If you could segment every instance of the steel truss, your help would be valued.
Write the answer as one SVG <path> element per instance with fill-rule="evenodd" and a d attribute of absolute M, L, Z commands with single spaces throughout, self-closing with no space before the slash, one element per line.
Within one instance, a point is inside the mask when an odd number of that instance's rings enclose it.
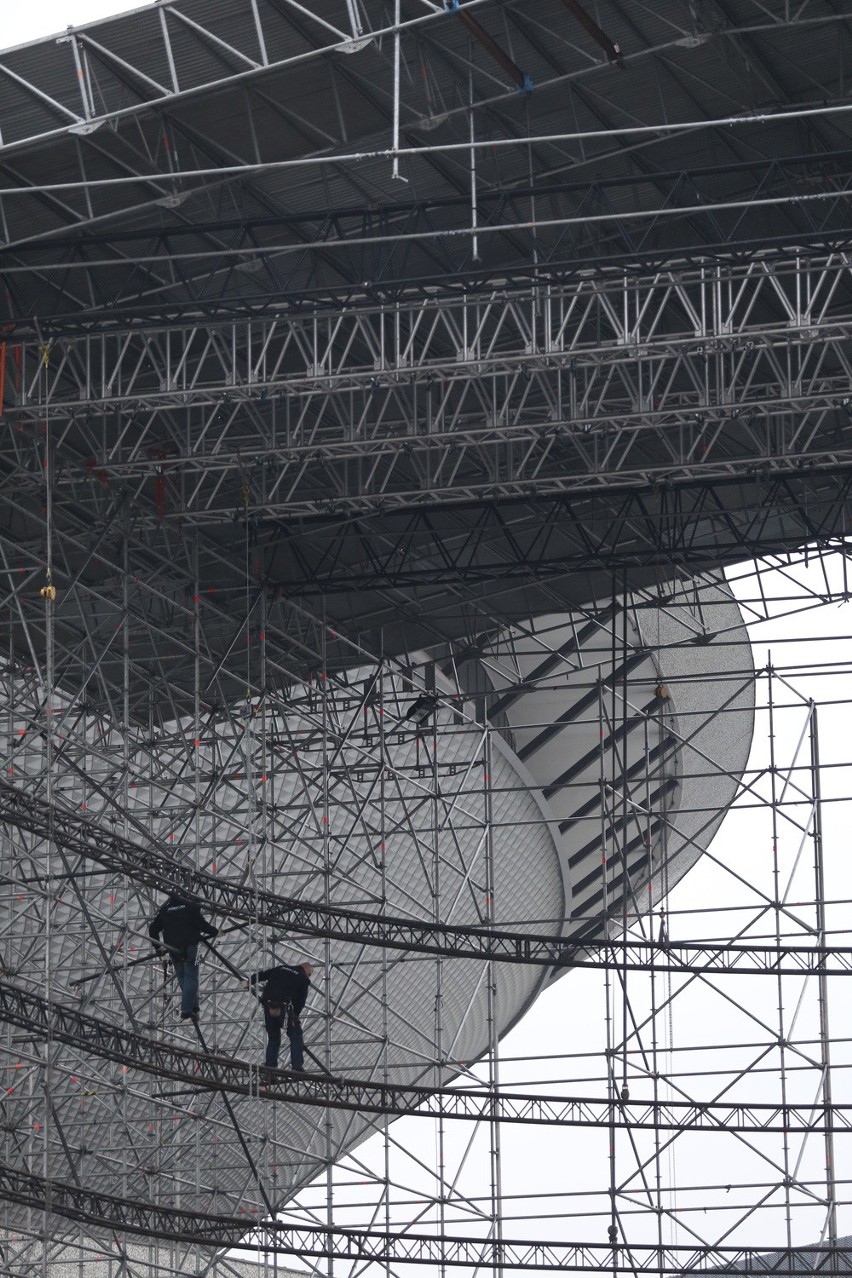
<path fill-rule="evenodd" d="M 307 1078 L 284 1070 L 274 1077 L 243 1061 L 188 1050 L 123 1029 L 0 981 L 0 1021 L 129 1067 L 188 1084 L 193 1089 L 210 1089 L 276 1101 L 398 1116 L 413 1115 L 431 1119 L 582 1126 L 609 1124 L 632 1129 L 810 1133 L 815 1131 L 852 1131 L 852 1104 L 824 1105 L 729 1104 L 717 1102 L 619 1100 L 616 1104 L 591 1098 L 481 1091 L 465 1088 L 410 1087 L 317 1075 Z"/>
<path fill-rule="evenodd" d="M 327 17 L 288 0 L 254 0 L 245 26 L 224 25 L 214 12 L 201 22 L 174 5 L 139 14 L 138 52 L 120 44 L 121 32 L 106 24 L 73 29 L 59 41 L 59 83 L 73 85 L 77 92 L 72 100 L 66 91 L 51 94 L 36 77 L 29 79 L 16 69 L 13 55 L 0 62 L 0 71 L 25 91 L 40 127 L 33 127 L 34 116 L 8 127 L 5 148 L 10 156 L 34 141 L 62 133 L 87 138 L 102 124 L 163 112 L 184 98 L 231 84 L 253 88 L 272 72 L 309 59 L 315 61 L 332 51 L 357 53 L 363 46 L 391 35 L 396 26 L 370 20 L 369 10 L 347 4 L 332 7 Z M 782 7 L 761 6 L 752 13 L 745 31 L 808 29 L 814 19 L 806 10 L 796 15 Z M 428 5 L 414 20 L 397 24 L 402 32 L 451 24 L 457 11 Z M 311 48 L 276 57 L 269 49 L 280 49 L 282 27 L 290 36 L 303 30 L 310 32 Z M 488 51 L 504 72 L 504 97 L 513 79 L 517 83 L 518 67 L 492 42 Z M 300 120 L 295 106 L 280 106 L 281 117 L 287 121 Z M 570 26 L 566 31 L 549 30 L 548 39 L 559 42 L 576 30 Z M 603 39 L 608 58 L 618 59 L 611 43 L 597 28 L 596 42 Z M 168 69 L 162 83 L 152 74 L 152 64 Z M 679 34 L 688 40 L 693 29 L 686 20 Z M 462 16 L 471 22 L 479 6 L 473 4 Z M 82 154 L 77 157 L 83 181 L 88 179 Z M 834 15 L 815 20 L 829 23 L 840 20 Z M 567 6 L 576 19 L 581 6 Z M 589 29 L 588 14 L 579 20 Z"/>
<path fill-rule="evenodd" d="M 365 149 L 396 159 L 392 176 L 399 179 L 399 152 L 421 164 L 442 195 L 466 189 L 450 157 L 433 156 L 432 128 L 442 128 L 441 140 L 464 146 L 468 111 L 475 107 L 479 129 L 505 140 L 517 137 L 516 90 L 532 90 L 532 79 L 510 54 L 517 42 L 545 75 L 541 88 L 556 134 L 535 158 L 541 194 L 562 171 L 594 173 L 600 160 L 624 152 L 624 139 L 611 137 L 589 156 L 562 134 L 565 121 L 553 102 L 576 91 L 588 133 L 615 130 L 619 114 L 604 108 L 609 68 L 577 49 L 593 42 L 577 27 L 578 5 L 566 4 L 532 22 L 522 11 L 511 11 L 499 36 L 477 2 L 447 10 L 431 3 L 395 22 L 353 4 L 328 4 L 321 12 L 287 0 L 255 0 L 239 22 L 194 5 L 162 5 L 127 24 L 103 24 L 67 33 L 46 61 L 23 49 L 0 57 L 0 78 L 14 104 L 0 141 L 8 180 L 16 191 L 31 185 L 36 219 L 19 214 L 21 203 L 5 198 L 3 238 L 16 245 L 73 233 L 72 269 L 87 255 L 86 231 L 99 233 L 103 216 L 115 221 L 114 193 L 96 188 L 98 180 L 123 184 L 119 199 L 132 213 L 155 212 L 152 234 L 156 238 L 163 208 L 173 210 L 204 193 L 197 175 L 205 174 L 224 189 L 233 188 L 249 222 L 258 205 L 292 227 L 288 248 L 311 242 L 284 189 L 264 181 L 263 137 L 277 133 L 275 153 L 294 163 L 356 164 Z M 750 167 L 738 147 L 725 142 L 726 174 L 757 198 L 772 196 L 785 205 L 781 229 L 818 230 L 829 221 L 828 203 L 842 228 L 843 150 L 819 147 L 801 172 L 801 137 L 797 136 L 791 176 L 774 146 L 755 141 L 749 149 Z M 681 219 L 700 242 L 725 242 L 715 211 L 720 184 L 696 190 L 696 175 L 649 174 L 640 157 L 631 167 L 659 197 L 658 221 L 665 221 L 674 198 L 681 204 Z M 766 39 L 842 28 L 842 14 L 754 4 L 726 23 L 725 38 L 748 52 L 758 32 Z M 694 117 L 701 104 L 680 83 L 678 47 L 698 38 L 692 21 L 678 14 L 668 28 L 643 41 L 639 62 L 661 63 L 675 95 Z M 170 293 L 175 285 L 163 259 L 141 263 L 115 243 L 109 256 L 136 295 Z M 448 244 L 430 247 L 425 259 L 439 275 L 449 260 L 457 270 L 476 257 L 475 228 L 459 228 Z M 54 144 L 63 151 L 69 191 L 44 193 L 41 165 L 31 172 L 32 158 Z M 243 235 L 200 225 L 199 243 L 220 258 L 219 273 L 238 292 L 230 267 L 220 265 Z M 394 252 L 359 253 L 357 244 L 340 255 L 346 279 L 363 279 L 364 259 L 384 277 Z M 86 304 L 88 290 L 67 283 L 67 272 L 30 268 L 74 311 Z M 527 165 L 516 161 L 503 182 L 480 161 L 482 196 L 528 186 Z M 843 81 L 815 62 L 811 72 L 813 93 L 822 102 L 843 101 Z M 320 76 L 337 111 L 306 112 L 300 105 L 300 87 Z M 287 288 L 289 274 L 260 241 L 258 262 L 274 288 Z M 225 121 L 237 110 L 252 122 L 243 130 L 215 128 L 195 107 L 200 100 Z M 619 207 L 594 191 L 568 205 L 575 217 Z M 507 243 L 527 261 L 529 209 L 524 208 Z M 369 227 L 373 212 L 356 177 L 341 184 Z M 313 199 L 310 229 L 322 239 L 328 219 Z M 429 89 L 424 100 L 418 77 L 400 74 L 399 53 L 407 66 L 416 61 Z M 213 270 L 194 278 L 177 268 L 193 292 L 206 292 Z M 633 235 L 619 227 L 616 240 L 630 247 L 643 239 L 642 225 Z M 741 116 L 725 122 L 757 135 L 762 126 Z M 539 260 L 552 256 L 554 246 L 540 235 Z M 108 133 L 121 139 L 117 154 L 105 142 Z M 367 190 L 387 185 L 373 174 Z M 720 189 L 737 206 L 724 177 Z M 639 118 L 657 118 L 643 103 Z M 414 219 L 403 226 L 413 236 L 418 230 Z M 179 213 L 173 223 L 179 235 L 184 222 Z M 565 237 L 564 227 L 555 237 L 557 250 Z M 609 58 L 615 46 L 603 35 Z"/>
<path fill-rule="evenodd" d="M 724 972 L 798 974 L 842 974 L 852 971 L 852 947 L 786 946 L 782 955 L 775 946 L 674 944 L 667 940 L 629 941 L 606 938 L 597 943 L 605 952 L 596 958 L 585 952 L 590 940 L 572 943 L 565 937 L 503 932 L 485 927 L 457 927 L 429 924 L 280 897 L 251 886 L 235 884 L 188 867 L 151 846 L 142 848 L 98 827 L 95 823 L 56 807 L 46 811 L 44 801 L 31 798 L 27 793 L 0 781 L 0 821 L 56 844 L 115 873 L 160 892 L 184 892 L 218 915 L 299 935 L 342 940 L 358 944 L 415 953 L 549 967 L 611 966 L 614 961 L 639 971 Z"/>
<path fill-rule="evenodd" d="M 120 484 L 137 493 L 146 480 L 160 476 L 164 495 L 159 518 L 218 524 L 225 510 L 263 519 L 292 515 L 363 514 L 437 503 L 585 494 L 686 484 L 795 478 L 800 470 L 834 472 L 852 464 L 851 272 L 847 253 L 791 253 L 785 257 L 756 253 L 712 264 L 672 266 L 644 276 L 592 272 L 568 285 L 492 288 L 486 293 L 361 306 L 193 326 L 159 327 L 6 343 L 6 416 L 21 427 L 49 418 L 63 445 L 56 492 L 76 495 L 88 485 Z M 10 438 L 19 465 L 29 457 L 27 433 Z"/>
<path fill-rule="evenodd" d="M 0 1163 L 0 1191 L 11 1200 L 40 1208 L 48 1201 L 50 1211 L 70 1218 L 117 1227 L 127 1232 L 167 1237 L 214 1246 L 221 1241 L 236 1243 L 242 1248 L 359 1263 L 435 1264 L 476 1269 L 492 1265 L 512 1269 L 581 1272 L 606 1271 L 619 1262 L 640 1273 L 718 1272 L 719 1266 L 741 1267 L 749 1273 L 785 1273 L 795 1264 L 813 1266 L 814 1248 L 780 1248 L 769 1259 L 755 1249 L 721 1245 L 672 1247 L 583 1243 L 534 1243 L 510 1239 L 481 1241 L 444 1235 L 391 1235 L 381 1230 L 333 1231 L 278 1222 L 266 1224 L 246 1237 L 244 1221 L 222 1217 L 197 1217 L 152 1204 L 145 1205 L 24 1174 Z M 836 1246 L 825 1249 L 825 1268 L 819 1267 L 814 1272 L 838 1273 L 852 1271 L 852 1247 Z"/>

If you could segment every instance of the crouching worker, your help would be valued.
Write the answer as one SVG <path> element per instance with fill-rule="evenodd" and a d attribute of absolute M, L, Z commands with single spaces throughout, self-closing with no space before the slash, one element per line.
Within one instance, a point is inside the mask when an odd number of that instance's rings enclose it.
<path fill-rule="evenodd" d="M 281 964 L 258 972 L 247 980 L 247 985 L 250 990 L 260 982 L 265 985 L 260 997 L 263 1008 L 267 1042 L 265 1065 L 269 1068 L 276 1068 L 278 1064 L 282 1030 L 285 1023 L 290 1046 L 291 1069 L 302 1072 L 304 1065 L 304 1047 L 300 1015 L 306 1003 L 313 969 L 307 961 L 297 965 Z"/>
<path fill-rule="evenodd" d="M 198 943 L 203 936 L 214 938 L 219 934 L 217 930 L 202 917 L 200 906 L 175 893 L 162 905 L 149 926 L 149 935 L 158 953 L 168 952 L 181 992 L 181 1015 L 182 1019 L 197 1018 L 199 1010 L 198 999 L 199 975 L 197 961 Z"/>

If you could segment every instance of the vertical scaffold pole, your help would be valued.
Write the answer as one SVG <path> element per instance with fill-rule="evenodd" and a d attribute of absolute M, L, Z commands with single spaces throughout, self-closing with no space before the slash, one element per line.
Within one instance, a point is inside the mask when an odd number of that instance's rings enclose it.
<path fill-rule="evenodd" d="M 613 715 L 613 726 L 618 725 L 618 734 L 613 733 L 613 742 L 620 738 L 620 761 L 613 743 L 614 777 L 620 786 L 620 841 L 622 905 L 621 918 L 621 936 L 626 939 L 628 934 L 631 887 L 628 863 L 629 838 L 628 773 L 628 591 L 626 568 L 622 573 L 621 608 L 620 680 L 616 681 L 616 671 L 619 667 L 613 662 L 613 689 L 614 707 L 619 713 Z M 628 1077 L 627 1073 L 629 1016 L 628 991 L 628 958 L 626 948 L 623 952 L 623 964 L 621 982 L 622 1008 L 622 1099 L 626 1101 L 628 1093 Z M 618 632 L 614 630 L 614 646 L 618 641 Z M 614 623 L 619 611 L 613 607 Z M 620 682 L 621 694 L 617 699 L 618 682 Z"/>
<path fill-rule="evenodd" d="M 388 673 L 384 655 L 383 636 L 380 640 L 378 671 L 374 685 L 367 677 L 363 721 L 366 738 L 371 732 L 369 701 L 373 700 L 378 742 L 376 756 L 379 766 L 378 806 L 380 890 L 380 908 L 383 913 L 389 913 L 387 861 L 388 847 L 387 742 L 386 738 L 385 685 Z M 386 952 L 381 952 L 379 958 L 381 964 L 382 1018 L 382 1078 L 385 1083 L 390 1082 L 390 1064 L 389 1045 L 390 1025 L 388 1012 L 389 998 L 388 965 Z M 392 1227 L 391 1196 L 391 1143 L 387 1118 L 383 1125 L 383 1187 L 385 1231 L 390 1234 Z M 392 1269 L 389 1257 L 384 1265 L 386 1278 L 391 1278 Z"/>
<path fill-rule="evenodd" d="M 45 583 L 40 592 L 44 603 L 45 649 L 44 714 L 44 751 L 45 781 L 44 792 L 47 810 L 45 929 L 45 962 L 44 985 L 46 997 L 51 999 L 53 988 L 53 932 L 54 784 L 54 690 L 55 668 L 54 633 L 56 589 L 52 579 L 53 537 L 53 496 L 51 442 L 49 410 L 45 409 L 43 471 L 45 488 L 46 564 Z M 46 1188 L 44 1208 L 44 1234 L 42 1250 L 43 1278 L 48 1278 L 48 1240 L 50 1236 L 51 1174 L 50 1155 L 52 1096 L 52 1035 L 49 1027 L 44 1046 L 44 1109 L 41 1122 L 43 1173 Z M 45 346 L 41 351 L 40 380 L 47 383 L 50 349 Z"/>
<path fill-rule="evenodd" d="M 825 901 L 824 848 L 822 823 L 819 734 L 817 705 L 811 701 L 810 728 L 810 744 L 813 797 L 813 827 L 815 894 L 817 922 L 817 944 L 822 950 L 827 941 Z M 825 1156 L 826 1216 L 820 1242 L 827 1240 L 832 1251 L 829 1264 L 833 1272 L 835 1265 L 833 1250 L 837 1244 L 836 1177 L 833 1132 L 830 1122 L 826 1121 L 824 1132 Z M 832 1104 L 832 1066 L 827 976 L 822 968 L 818 976 L 818 995 L 820 1034 L 822 1051 L 822 1100 L 827 1114 Z"/>
<path fill-rule="evenodd" d="M 771 810 L 772 896 L 775 918 L 775 942 L 780 955 L 782 951 L 781 918 L 781 897 L 779 851 L 779 805 L 776 742 L 776 716 L 773 667 L 770 653 L 767 658 L 768 716 Z M 785 1109 L 788 1099 L 786 1032 L 786 1022 L 784 1004 L 784 978 L 778 973 L 776 980 L 781 1099 Z M 783 1149 L 783 1162 L 786 1244 L 788 1248 L 792 1246 L 792 1208 L 789 1137 L 785 1130 L 782 1137 Z"/>
<path fill-rule="evenodd" d="M 430 811 L 433 865 L 432 874 L 433 918 L 436 923 L 441 923 L 441 888 L 442 884 L 438 828 L 440 816 L 438 788 L 439 783 L 437 762 L 438 740 L 438 715 L 434 714 L 432 721 L 431 776 Z M 434 1043 L 433 1056 L 435 1064 L 434 1079 L 435 1085 L 442 1086 L 446 1080 L 443 1057 L 444 1045 L 444 961 L 442 957 L 437 957 L 435 967 L 436 976 L 434 1022 Z M 446 1171 L 447 1143 L 444 1119 L 442 1114 L 438 1120 L 437 1145 L 438 1223 L 441 1237 L 446 1233 L 448 1199 Z M 444 1256 L 442 1254 L 440 1269 L 441 1278 L 446 1278 L 447 1272 Z"/>
<path fill-rule="evenodd" d="M 474 112 L 474 90 L 472 68 L 472 61 L 469 76 L 469 132 L 470 150 L 469 167 L 471 218 L 471 257 L 474 262 L 480 261 L 478 234 L 478 211 L 477 188 L 475 123 Z"/>
<path fill-rule="evenodd" d="M 328 620 L 323 606 L 321 625 L 319 688 L 322 740 L 321 821 L 320 839 L 322 850 L 323 901 L 329 907 L 332 902 L 332 854 L 330 832 L 331 807 L 330 798 L 330 779 L 329 734 L 330 730 L 327 639 L 328 635 Z M 324 973 L 324 1037 L 323 1066 L 327 1072 L 332 1073 L 332 1044 L 331 1040 L 332 1012 L 332 954 L 330 938 L 325 938 L 323 945 Z M 332 1116 L 333 1111 L 328 1109 L 325 1116 L 326 1204 L 326 1221 L 329 1229 L 334 1229 L 334 1134 Z M 330 1255 L 326 1263 L 328 1278 L 333 1278 L 334 1262 Z"/>
<path fill-rule="evenodd" d="M 402 176 L 399 169 L 401 68 L 401 0 L 395 0 L 394 15 L 393 74 L 394 81 L 393 90 L 393 109 L 392 142 L 393 159 L 392 166 L 392 179 L 406 181 Z"/>
<path fill-rule="evenodd" d="M 487 961 L 487 995 L 489 1044 L 488 1053 L 489 1072 L 488 1082 L 492 1103 L 492 1112 L 490 1118 L 491 1209 L 493 1225 L 493 1278 L 500 1278 L 503 1273 L 503 1221 L 501 1127 L 498 1116 L 498 1105 L 500 1082 L 499 1049 L 499 1021 L 498 994 L 493 959 Z M 483 714 L 484 735 L 483 746 L 483 794 L 485 827 L 486 905 L 485 918 L 488 926 L 495 927 L 497 916 L 495 893 L 497 886 L 494 862 L 492 767 L 492 728 L 488 725 L 487 715 Z"/>

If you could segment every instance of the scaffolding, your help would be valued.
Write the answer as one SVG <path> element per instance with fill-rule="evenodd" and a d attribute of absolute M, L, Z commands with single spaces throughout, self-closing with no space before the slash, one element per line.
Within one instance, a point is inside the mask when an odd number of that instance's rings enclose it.
<path fill-rule="evenodd" d="M 848 21 L 834 2 L 616 5 L 426 2 L 419 11 L 344 0 L 162 0 L 126 16 L 3 53 L 0 347 L 0 1269 L 14 1278 L 406 1278 L 415 1273 L 744 1274 L 852 1271 L 852 1088 L 842 978 L 852 975 L 847 861 L 849 514 L 852 485 L 852 282 L 849 223 Z M 307 1071 L 264 1068 L 265 1024 L 248 977 L 277 962 L 314 965 L 305 1019 Z M 195 900 L 219 932 L 201 947 L 201 1018 L 183 1019 L 170 962 L 152 951 L 147 926 L 166 892 Z"/>
<path fill-rule="evenodd" d="M 50 680 L 50 667 L 8 657 L 4 671 L 2 1052 L 5 1079 L 4 1264 L 11 1274 L 269 1272 L 394 1273 L 412 1264 L 458 1269 L 716 1271 L 721 1267 L 797 1271 L 815 1244 L 842 1270 L 852 1103 L 838 978 L 852 970 L 852 947 L 846 945 L 842 813 L 848 662 L 811 623 L 844 618 L 845 570 L 841 556 L 809 553 L 658 591 L 619 593 L 580 616 L 540 618 L 493 634 L 468 672 L 433 653 L 401 662 L 352 645 L 351 666 L 278 689 L 264 674 L 264 635 L 229 658 L 255 674 L 243 701 L 201 714 L 206 655 L 201 620 L 195 630 L 197 715 L 176 715 L 162 697 L 144 722 L 114 720 Z M 308 956 L 319 971 L 306 1014 L 309 1074 L 262 1072 L 262 1019 L 238 981 L 273 955 L 279 961 Z M 160 888 L 192 892 L 223 930 L 203 958 L 201 1025 L 178 1021 L 173 978 L 149 953 L 146 930 Z M 116 639 L 130 688 L 132 616 Z M 750 623 L 756 655 L 770 629 L 773 655 L 752 660 L 739 613 Z M 40 600 L 48 640 L 54 598 Z"/>

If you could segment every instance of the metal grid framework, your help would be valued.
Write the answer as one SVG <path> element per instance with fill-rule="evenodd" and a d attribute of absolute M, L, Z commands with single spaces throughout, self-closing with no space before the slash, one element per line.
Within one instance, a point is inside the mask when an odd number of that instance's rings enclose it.
<path fill-rule="evenodd" d="M 327 513 L 363 514 L 443 503 L 600 492 L 613 496 L 651 478 L 656 486 L 795 474 L 805 466 L 811 474 L 848 464 L 852 415 L 850 349 L 852 282 L 847 252 L 777 254 L 759 252 L 726 262 L 631 273 L 586 272 L 560 285 L 506 287 L 460 296 L 441 292 L 378 306 L 306 308 L 226 323 L 100 330 L 82 336 L 3 344 L 10 393 L 9 420 L 19 426 L 18 462 L 29 460 L 33 427 L 49 415 L 68 452 L 58 491 L 124 487 L 132 495 L 159 479 L 159 506 L 148 518 L 214 527 L 231 514 L 267 521 Z"/>
<path fill-rule="evenodd" d="M 34 669 L 6 670 L 4 978 L 0 986 L 8 1124 L 2 1171 L 7 1223 L 4 1263 L 16 1275 L 71 1265 L 142 1275 L 245 1265 L 216 1251 L 228 1243 L 261 1250 L 256 1264 L 394 1272 L 410 1264 L 600 1272 L 619 1262 L 653 1274 L 742 1266 L 782 1271 L 806 1263 L 808 1243 L 837 1240 L 837 1207 L 844 1209 L 850 1105 L 844 1040 L 832 1045 L 828 1017 L 852 955 L 833 933 L 823 857 L 817 704 L 795 687 L 808 672 L 750 667 L 731 608 L 705 584 L 670 591 L 649 622 L 647 600 L 613 596 L 584 645 L 581 630 L 540 623 L 483 653 L 493 692 L 472 695 L 426 664 L 374 662 L 289 691 L 285 715 L 269 697 L 235 707 L 233 721 L 118 727 L 43 685 Z M 529 921 L 531 950 L 502 949 L 506 922 L 517 930 L 520 898 L 498 841 L 523 842 L 525 874 L 542 811 L 524 808 L 535 782 L 498 764 L 523 754 L 529 735 L 553 734 L 554 719 L 537 720 L 535 696 L 570 705 L 569 732 L 598 738 L 588 766 L 561 785 L 595 850 L 604 903 L 575 910 L 565 939 L 543 940 L 543 907 Z M 483 856 L 463 874 L 477 905 L 466 926 L 440 928 L 443 955 L 427 957 L 428 937 L 411 906 L 403 965 L 416 970 L 418 1048 L 406 1064 L 396 952 L 363 933 L 366 849 L 408 837 L 451 899 L 452 861 L 473 830 Z M 285 954 L 302 944 L 327 966 L 307 1023 L 317 1073 L 306 1079 L 262 1076 L 257 1026 L 231 981 L 271 940 L 262 884 L 296 875 Z M 223 882 L 203 897 L 237 933 L 214 942 L 206 968 L 201 1045 L 172 1019 L 168 987 L 140 950 L 151 885 L 170 883 L 168 866 L 203 895 L 205 865 Z M 813 610 L 846 594 L 841 562 L 827 555 L 823 582 L 812 581 L 802 588 L 803 557 L 745 573 L 736 588 L 750 621 Z M 547 953 L 562 973 L 544 995 L 567 1023 L 561 1050 L 540 1057 L 521 1025 L 505 1046 L 508 957 L 528 959 L 539 990 Z M 709 716 L 728 746 L 744 720 L 743 685 L 758 693 L 757 747 L 749 769 L 725 774 L 731 758 L 701 753 L 694 813 L 684 799 L 685 751 Z M 698 906 L 666 895 L 705 841 L 719 782 L 737 790 L 731 817 L 763 852 L 756 864 L 724 836 L 696 866 L 715 865 Z M 399 911 L 405 866 L 389 857 L 373 923 Z M 460 984 L 482 988 L 468 1008 L 475 1031 L 460 1049 L 452 1008 Z M 547 1166 L 583 1167 L 548 1188 L 524 1161 L 525 1149 Z M 436 681 L 438 708 L 418 730 L 406 713 Z M 668 613 L 709 642 L 684 648 L 662 629 Z M 281 1203 L 276 1233 L 251 1234 L 246 1217 Z M 695 651 L 705 686 L 703 711 L 687 710 Z M 293 1164 L 312 1150 L 312 1172 L 294 1199 Z M 363 995 L 381 986 L 384 1022 L 371 1023 Z M 256 908 L 229 914 L 241 874 Z M 835 1273 L 847 1263 L 843 1242 L 823 1255 Z M 305 898 L 326 902 L 319 928 Z M 523 805 L 506 821 L 506 790 Z M 712 1024 L 724 1007 L 727 1039 Z M 198 744 L 219 737 L 217 757 Z M 600 798 L 585 801 L 595 774 Z M 683 838 L 693 818 L 702 834 Z"/>
<path fill-rule="evenodd" d="M 0 1001 L 2 1269 L 19 1278 L 159 1278 L 317 1273 L 332 1278 L 452 1271 L 849 1272 L 850 1066 L 842 980 L 852 969 L 841 847 L 847 761 L 835 720 L 850 698 L 841 649 L 785 662 L 802 617 L 850 597 L 846 571 L 852 473 L 849 20 L 839 0 L 604 0 L 398 1 L 156 0 L 133 14 L 0 54 L 0 578 L 1 582 Z M 311 1075 L 263 1075 L 260 1016 L 237 980 L 270 958 L 312 957 L 320 974 L 306 1016 Z M 149 959 L 144 927 L 159 890 L 188 888 L 223 927 L 203 960 L 204 1014 L 197 1032 L 176 1018 L 172 979 Z M 774 657 L 753 661 L 724 571 L 754 634 L 787 617 Z"/>

